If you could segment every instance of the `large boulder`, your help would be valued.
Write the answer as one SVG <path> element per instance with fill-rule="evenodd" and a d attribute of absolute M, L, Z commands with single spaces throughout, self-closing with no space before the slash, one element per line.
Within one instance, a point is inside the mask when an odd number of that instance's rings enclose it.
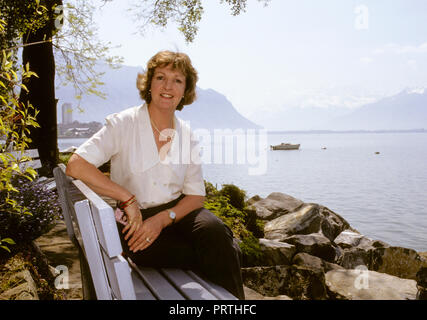
<path fill-rule="evenodd" d="M 262 259 L 257 265 L 262 266 L 286 265 L 290 265 L 293 257 L 296 251 L 295 246 L 287 243 L 281 242 L 274 240 L 263 239 L 259 239 L 259 243 L 263 254 Z"/>
<path fill-rule="evenodd" d="M 343 231 L 334 239 L 334 243 L 344 249 L 355 247 L 357 247 L 365 236 L 359 233 L 349 229 L 347 229 Z"/>
<path fill-rule="evenodd" d="M 421 267 L 427 267 L 427 260 L 421 257 L 415 250 L 401 247 L 395 247 L 391 247 L 381 248 L 377 248 L 372 252 L 371 269 L 382 273 L 386 273 L 401 278 L 411 279 L 415 280 L 417 272 L 419 271 Z"/>
<path fill-rule="evenodd" d="M 302 252 L 295 255 L 292 260 L 292 264 L 304 267 L 306 267 L 325 273 L 331 270 L 341 269 L 345 269 L 342 266 L 332 263 L 326 261 L 318 257 Z"/>
<path fill-rule="evenodd" d="M 320 232 L 331 241 L 332 241 L 343 231 L 349 228 L 350 226 L 347 221 L 327 208 L 316 204 L 306 204 L 297 210 L 267 222 L 264 228 L 265 238 L 282 241 L 290 236 L 297 234 L 308 234 Z"/>
<path fill-rule="evenodd" d="M 414 280 L 404 279 L 386 274 L 364 269 L 348 270 L 332 270 L 326 273 L 325 280 L 329 295 L 332 298 L 346 300 L 415 300 L 417 292 L 416 282 Z"/>
<path fill-rule="evenodd" d="M 279 295 L 274 297 L 264 296 L 256 291 L 252 289 L 245 286 L 244 285 L 244 289 L 245 299 L 248 300 L 292 300 L 291 298 L 285 295 Z"/>
<path fill-rule="evenodd" d="M 309 254 L 320 258 L 329 262 L 335 262 L 336 258 L 340 255 L 340 249 L 332 244 L 323 234 L 319 233 L 313 233 L 306 235 L 294 235 L 290 237 L 283 239 L 283 243 L 284 242 L 291 244 L 295 246 L 297 252 L 304 252 Z"/>
<path fill-rule="evenodd" d="M 411 279 L 415 280 L 417 271 L 422 267 L 427 265 L 427 259 L 418 254 L 415 250 L 401 247 L 391 246 L 381 241 L 370 239 L 364 236 L 353 234 L 347 231 L 345 231 L 336 238 L 335 243 L 343 249 L 342 254 L 338 260 L 338 264 L 347 269 L 353 269 L 359 266 L 365 266 L 370 270 L 386 273 L 401 278 Z M 349 248 L 349 244 L 357 245 Z"/>
<path fill-rule="evenodd" d="M 287 214 L 296 210 L 304 204 L 302 201 L 288 195 L 278 192 L 274 192 L 269 195 L 264 199 L 259 198 L 259 196 L 256 196 L 248 200 L 248 209 L 252 209 L 255 210 L 258 217 L 264 220 L 271 220 L 276 218 L 282 215 Z"/>
<path fill-rule="evenodd" d="M 258 267 L 242 268 L 242 273 L 244 285 L 255 290 L 264 296 L 268 296 L 273 297 L 281 295 L 286 295 L 293 299 L 303 300 L 324 299 L 328 298 L 326 290 L 324 274 L 313 269 L 300 266 L 293 265 L 291 266 L 280 266 Z"/>

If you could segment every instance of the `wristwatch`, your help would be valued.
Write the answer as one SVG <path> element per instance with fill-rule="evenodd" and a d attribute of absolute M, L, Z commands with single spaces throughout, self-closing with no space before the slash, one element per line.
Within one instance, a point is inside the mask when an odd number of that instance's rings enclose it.
<path fill-rule="evenodd" d="M 170 219 L 172 220 L 172 224 L 176 223 L 175 222 L 176 217 L 176 213 L 173 211 L 169 209 L 167 209 L 168 214 Z"/>

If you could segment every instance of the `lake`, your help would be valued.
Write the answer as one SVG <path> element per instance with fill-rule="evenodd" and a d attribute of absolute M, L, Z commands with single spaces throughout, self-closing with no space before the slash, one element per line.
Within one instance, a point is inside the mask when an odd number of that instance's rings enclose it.
<path fill-rule="evenodd" d="M 342 216 L 361 233 L 373 239 L 381 240 L 391 245 L 413 248 L 418 251 L 427 251 L 427 133 L 305 133 L 283 134 L 270 133 L 262 139 L 253 138 L 257 143 L 251 143 L 245 132 L 247 140 L 244 148 L 239 149 L 239 135 L 231 137 L 235 143 L 225 143 L 226 139 L 218 139 L 201 137 L 204 159 L 203 171 L 205 179 L 220 188 L 222 184 L 234 184 L 245 190 L 248 196 L 258 195 L 264 198 L 273 192 L 280 192 L 290 195 L 303 201 L 317 203 L 325 206 Z M 285 151 L 271 151 L 269 145 L 287 142 L 302 144 L 299 150 Z M 87 139 L 59 139 L 59 148 L 63 149 L 72 146 L 78 146 Z M 238 157 L 246 152 L 246 157 Z"/>

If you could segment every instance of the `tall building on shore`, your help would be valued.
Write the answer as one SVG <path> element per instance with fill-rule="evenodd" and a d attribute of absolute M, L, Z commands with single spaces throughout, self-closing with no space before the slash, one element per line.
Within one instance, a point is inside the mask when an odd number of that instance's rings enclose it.
<path fill-rule="evenodd" d="M 73 122 L 72 113 L 73 111 L 71 103 L 63 103 L 62 106 L 62 124 L 70 124 Z"/>

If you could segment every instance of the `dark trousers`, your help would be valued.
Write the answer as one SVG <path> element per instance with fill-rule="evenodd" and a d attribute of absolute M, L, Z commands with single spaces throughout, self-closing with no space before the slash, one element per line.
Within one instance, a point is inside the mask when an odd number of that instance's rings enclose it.
<path fill-rule="evenodd" d="M 145 250 L 134 253 L 130 251 L 122 233 L 123 226 L 118 224 L 124 254 L 130 257 L 133 262 L 139 266 L 160 268 L 164 267 L 190 269 L 209 280 L 223 287 L 240 299 L 244 299 L 243 285 L 240 267 L 241 261 L 241 254 L 239 246 L 233 237 L 232 230 L 211 212 L 203 207 L 191 212 L 180 220 L 164 229 L 156 240 Z M 161 206 L 140 210 L 144 220 L 162 211 L 175 206 L 183 196 L 175 200 Z"/>

